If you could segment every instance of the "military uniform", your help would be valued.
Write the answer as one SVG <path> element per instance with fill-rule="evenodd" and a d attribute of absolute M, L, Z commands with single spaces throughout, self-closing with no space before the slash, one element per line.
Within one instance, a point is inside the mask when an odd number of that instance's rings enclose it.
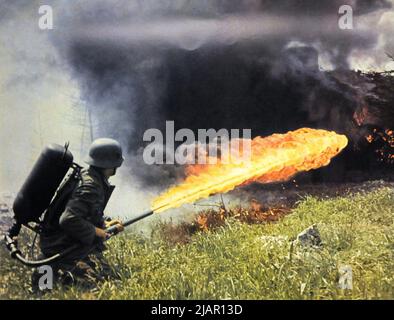
<path fill-rule="evenodd" d="M 59 219 L 59 227 L 55 230 L 44 232 L 40 236 L 40 248 L 45 258 L 49 257 L 66 249 L 75 244 L 79 244 L 80 248 L 68 254 L 52 265 L 55 270 L 70 271 L 75 277 L 89 276 L 87 277 L 101 278 L 102 274 L 109 273 L 109 267 L 104 260 L 102 253 L 105 249 L 105 247 L 102 239 L 96 236 L 95 227 L 105 229 L 105 220 L 103 212 L 114 187 L 110 185 L 108 181 L 102 173 L 94 167 L 90 167 L 81 171 L 81 180 L 72 195 Z M 103 269 L 98 271 L 98 266 Z"/>

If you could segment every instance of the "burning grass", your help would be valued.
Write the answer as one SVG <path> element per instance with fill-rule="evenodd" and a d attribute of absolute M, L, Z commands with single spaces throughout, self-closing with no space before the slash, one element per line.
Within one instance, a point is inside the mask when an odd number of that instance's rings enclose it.
<path fill-rule="evenodd" d="M 76 286 L 68 290 L 58 289 L 43 297 L 47 299 L 323 299 L 394 299 L 394 194 L 392 188 L 381 188 L 377 190 L 353 195 L 322 199 L 307 197 L 298 203 L 294 209 L 274 223 L 243 224 L 234 215 L 225 219 L 222 225 L 199 232 L 194 232 L 188 243 L 173 245 L 160 238 L 148 238 L 135 234 L 129 234 L 111 239 L 108 245 L 112 249 L 105 253 L 114 267 L 118 270 L 121 280 L 112 280 L 99 284 L 96 292 L 87 292 Z M 27 294 L 26 283 L 29 279 L 29 272 L 5 258 L 5 250 L 0 250 L 1 257 L 0 272 L 0 298 L 41 298 Z M 297 234 L 312 224 L 316 224 L 319 229 L 323 243 L 321 248 L 302 248 L 291 244 Z M 353 274 L 353 290 L 338 289 L 339 268 L 342 264 L 351 266 Z"/>
<path fill-rule="evenodd" d="M 220 205 L 218 209 L 210 209 L 199 212 L 195 218 L 191 223 L 181 222 L 183 223 L 165 222 L 160 222 L 154 229 L 153 234 L 157 236 L 165 242 L 171 244 L 185 244 L 190 242 L 193 235 L 199 232 L 207 232 L 211 230 L 215 230 L 226 225 L 228 219 L 250 224 L 260 224 L 277 221 L 290 212 L 290 208 L 284 206 L 271 208 L 265 207 L 255 199 L 253 199 L 248 207 L 242 206 L 237 206 L 228 210 L 224 205 Z"/>

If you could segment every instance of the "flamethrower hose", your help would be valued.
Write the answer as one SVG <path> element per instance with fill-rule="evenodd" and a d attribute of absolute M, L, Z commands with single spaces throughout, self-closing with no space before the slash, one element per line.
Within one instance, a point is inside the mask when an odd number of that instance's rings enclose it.
<path fill-rule="evenodd" d="M 7 248 L 10 252 L 11 257 L 19 261 L 23 264 L 30 267 L 37 267 L 55 262 L 56 261 L 60 258 L 69 253 L 75 250 L 80 246 L 78 245 L 74 245 L 60 253 L 54 255 L 48 258 L 40 260 L 30 260 L 25 258 L 22 253 L 18 248 L 17 241 L 12 238 L 8 233 L 4 238 L 5 242 Z"/>
<path fill-rule="evenodd" d="M 79 248 L 80 246 L 76 244 L 59 253 L 56 254 L 48 258 L 40 260 L 32 260 L 26 259 L 22 253 L 18 248 L 17 241 L 13 237 L 17 235 L 9 233 L 5 235 L 4 240 L 7 248 L 10 252 L 11 257 L 17 260 L 26 266 L 35 268 L 43 265 L 47 265 L 55 262 L 66 255 Z M 153 214 L 155 211 L 151 210 L 129 220 L 126 220 L 123 224 L 124 228 L 132 224 Z M 118 230 L 116 226 L 113 226 L 105 230 L 109 235 L 106 240 L 110 239 L 110 238 L 118 233 Z"/>

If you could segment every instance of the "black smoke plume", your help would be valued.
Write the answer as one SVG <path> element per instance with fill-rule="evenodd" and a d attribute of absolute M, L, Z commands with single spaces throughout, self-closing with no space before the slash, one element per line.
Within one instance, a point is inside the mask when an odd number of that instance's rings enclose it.
<path fill-rule="evenodd" d="M 153 128 L 164 130 L 166 120 L 174 120 L 176 129 L 189 128 L 195 131 L 199 128 L 251 128 L 253 136 L 264 135 L 307 127 L 327 129 L 346 134 L 351 140 L 350 148 L 329 167 L 316 174 L 321 178 L 343 178 L 343 174 L 354 167 L 362 172 L 381 165 L 374 162 L 372 153 L 359 148 L 368 130 L 355 120 L 355 113 L 360 107 L 359 90 L 337 74 L 349 71 L 347 58 L 352 49 L 371 47 L 377 43 L 376 33 L 363 30 L 345 31 L 339 29 L 337 23 L 339 7 L 343 1 L 266 1 L 211 1 L 207 9 L 198 1 L 178 1 L 130 6 L 122 11 L 120 5 L 110 8 L 102 3 L 80 10 L 77 17 L 68 18 L 74 22 L 67 36 L 67 43 L 58 45 L 79 82 L 93 118 L 95 135 L 107 135 L 117 138 L 127 147 L 135 175 L 148 184 L 172 183 L 183 170 L 174 170 L 173 166 L 146 166 L 141 158 L 142 136 L 146 129 Z M 353 6 L 356 17 L 389 7 L 388 1 L 359 1 L 345 1 Z M 326 72 L 319 67 L 319 56 L 323 53 L 327 55 L 336 71 Z M 350 161 L 356 154 L 364 159 L 359 162 Z"/>

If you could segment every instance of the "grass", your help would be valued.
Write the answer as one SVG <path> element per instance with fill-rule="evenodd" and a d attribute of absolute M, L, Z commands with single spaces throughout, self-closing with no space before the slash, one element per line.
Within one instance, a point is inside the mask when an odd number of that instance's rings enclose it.
<path fill-rule="evenodd" d="M 247 224 L 230 217 L 222 226 L 214 229 L 195 233 L 188 242 L 175 244 L 164 237 L 156 236 L 149 238 L 130 233 L 110 240 L 106 255 L 111 263 L 118 271 L 121 279 L 101 282 L 93 293 L 75 286 L 66 290 L 59 288 L 42 297 L 46 299 L 394 299 L 394 190 L 387 188 L 382 188 L 371 192 L 334 198 L 321 199 L 308 197 L 299 202 L 292 212 L 276 222 L 261 224 Z M 1 249 L 0 282 L 0 299 L 40 298 L 28 293 L 29 272 L 5 257 L 5 253 Z M 317 224 L 323 241 L 322 248 L 304 248 L 293 242 L 297 234 L 312 224 Z M 342 264 L 351 266 L 353 274 L 353 290 L 338 289 L 339 268 Z"/>

